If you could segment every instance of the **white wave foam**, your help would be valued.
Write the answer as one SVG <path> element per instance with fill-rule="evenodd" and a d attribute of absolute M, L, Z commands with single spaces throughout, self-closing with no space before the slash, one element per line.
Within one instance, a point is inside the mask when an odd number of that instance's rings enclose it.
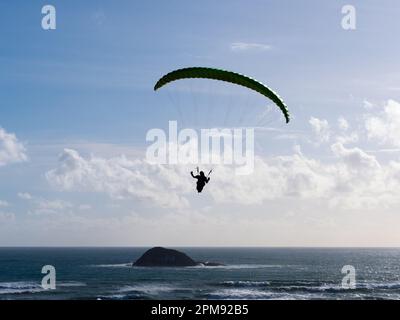
<path fill-rule="evenodd" d="M 163 292 L 170 292 L 176 290 L 176 287 L 168 285 L 162 284 L 140 284 L 136 285 L 132 285 L 124 286 L 117 291 L 125 293 L 134 292 L 139 292 L 147 294 L 157 294 Z"/>
<path fill-rule="evenodd" d="M 383 282 L 373 281 L 359 281 L 356 283 L 356 287 L 359 288 L 363 288 L 372 290 L 373 289 L 400 289 L 400 281 Z"/>
<path fill-rule="evenodd" d="M 36 293 L 46 291 L 42 287 L 40 283 L 31 281 L 23 282 L 22 280 L 18 282 L 0 282 L 0 295 L 11 294 L 23 294 Z M 55 287 L 82 287 L 87 285 L 82 282 L 71 281 L 69 282 L 57 282 Z"/>
<path fill-rule="evenodd" d="M 90 265 L 91 267 L 108 268 L 123 268 L 132 267 L 132 263 L 122 263 L 120 264 L 102 264 L 94 265 Z"/>
<path fill-rule="evenodd" d="M 240 289 L 234 288 L 236 289 L 225 289 L 216 291 L 211 293 L 210 296 L 211 298 L 220 299 L 239 299 L 237 300 L 244 299 L 266 299 L 271 297 L 271 292 L 266 292 L 258 290 L 244 289 Z"/>
<path fill-rule="evenodd" d="M 302 284 L 286 285 L 288 286 L 283 285 L 275 288 L 290 290 L 318 291 L 347 291 L 341 285 L 340 283 L 333 283 L 315 284 L 310 283 L 308 284 Z M 357 281 L 355 289 L 374 290 L 379 289 L 386 290 L 400 289 L 400 281 L 385 282 L 371 281 Z"/>
<path fill-rule="evenodd" d="M 196 268 L 205 269 L 253 269 L 272 268 L 278 268 L 287 267 L 289 266 L 280 265 L 276 265 L 258 264 L 236 264 L 238 265 L 234 265 L 214 266 L 206 266 L 202 265 L 190 267 L 187 268 L 191 268 L 198 269 Z"/>
<path fill-rule="evenodd" d="M 295 284 L 293 285 L 283 285 L 273 287 L 276 289 L 294 291 L 292 290 L 303 291 L 322 291 L 320 292 L 329 291 L 338 291 L 345 290 L 338 284 L 308 284 L 310 285 L 304 284 Z"/>
<path fill-rule="evenodd" d="M 226 289 L 217 291 L 210 293 L 210 299 L 233 300 L 245 300 L 249 299 L 256 300 L 301 300 L 318 299 L 322 299 L 325 297 L 320 294 L 306 293 L 302 293 L 296 294 L 284 292 L 264 291 L 255 289 L 239 288 L 232 289 Z"/>
<path fill-rule="evenodd" d="M 24 282 L 20 281 L 22 282 L 0 282 L 0 295 L 3 294 L 16 294 L 31 293 L 35 293 L 40 292 L 44 290 L 40 285 L 40 284 L 33 282 Z"/>
<path fill-rule="evenodd" d="M 238 281 L 224 281 L 219 284 L 221 284 L 226 286 L 230 286 L 234 287 L 238 286 L 239 287 L 249 287 L 266 286 L 270 285 L 270 282 L 268 281 L 246 281 L 240 280 Z"/>

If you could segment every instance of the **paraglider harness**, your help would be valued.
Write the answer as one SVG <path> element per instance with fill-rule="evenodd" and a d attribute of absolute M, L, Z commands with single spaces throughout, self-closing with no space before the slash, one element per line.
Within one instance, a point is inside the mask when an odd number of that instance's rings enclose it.
<path fill-rule="evenodd" d="M 203 172 L 201 171 L 199 174 L 199 168 L 197 166 L 197 174 L 198 175 L 194 176 L 192 170 L 191 173 L 192 177 L 196 179 L 197 179 L 197 184 L 196 188 L 199 194 L 200 193 L 201 193 L 206 183 L 208 183 L 210 180 L 210 174 L 212 173 L 213 169 L 210 170 L 207 176 L 205 176 Z M 201 174 L 202 172 L 203 174 Z"/>

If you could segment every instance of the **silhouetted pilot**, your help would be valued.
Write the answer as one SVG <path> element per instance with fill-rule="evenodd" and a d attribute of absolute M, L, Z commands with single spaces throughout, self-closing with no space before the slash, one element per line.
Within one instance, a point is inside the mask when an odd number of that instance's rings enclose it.
<path fill-rule="evenodd" d="M 193 171 L 191 171 L 191 174 L 193 178 L 197 179 L 197 189 L 198 193 L 201 193 L 206 183 L 207 183 L 211 180 L 210 179 L 209 177 L 207 178 L 202 170 L 201 172 L 200 170 L 200 174 L 195 176 L 193 175 Z"/>

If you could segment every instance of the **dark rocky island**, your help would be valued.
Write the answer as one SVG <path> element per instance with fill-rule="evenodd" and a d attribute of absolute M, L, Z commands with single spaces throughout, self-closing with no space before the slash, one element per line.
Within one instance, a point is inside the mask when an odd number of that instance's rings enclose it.
<path fill-rule="evenodd" d="M 219 263 L 213 262 L 197 262 L 192 259 L 184 253 L 176 250 L 163 248 L 164 247 L 155 247 L 145 252 L 137 261 L 133 263 L 133 266 L 148 267 L 179 267 L 202 266 L 222 266 L 224 265 Z"/>

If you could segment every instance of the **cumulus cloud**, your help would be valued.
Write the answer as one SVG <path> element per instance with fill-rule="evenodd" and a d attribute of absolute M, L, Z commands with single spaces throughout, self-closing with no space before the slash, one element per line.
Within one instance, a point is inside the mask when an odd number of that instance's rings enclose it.
<path fill-rule="evenodd" d="M 327 120 L 323 119 L 322 120 L 314 117 L 310 117 L 309 123 L 315 136 L 315 138 L 317 142 L 317 144 L 322 144 L 320 143 L 328 142 L 330 138 L 330 128 L 329 124 Z"/>
<path fill-rule="evenodd" d="M 338 141 L 331 145 L 331 150 L 337 160 L 328 163 L 319 161 L 299 153 L 290 156 L 269 158 L 265 159 L 256 158 L 255 171 L 251 177 L 236 177 L 232 179 L 232 173 L 226 168 L 216 176 L 210 188 L 210 193 L 216 202 L 246 204 L 258 204 L 271 203 L 282 200 L 286 202 L 293 198 L 300 206 L 305 200 L 312 201 L 324 201 L 326 205 L 332 208 L 353 210 L 358 209 L 368 210 L 377 208 L 382 209 L 400 205 L 400 162 L 393 161 L 389 164 L 383 165 L 373 156 L 368 154 L 360 148 L 347 148 Z"/>
<path fill-rule="evenodd" d="M 369 152 L 374 140 L 379 144 L 390 143 L 385 135 L 374 130 L 372 135 L 366 134 L 371 119 L 379 119 L 384 127 L 394 119 L 388 116 L 394 111 L 370 106 L 365 115 L 358 118 L 355 123 L 349 119 L 340 118 L 331 122 L 313 117 L 309 119 L 311 125 L 300 141 L 312 142 L 303 147 L 297 146 L 285 156 L 256 156 L 253 175 L 237 176 L 232 166 L 215 166 L 210 182 L 200 197 L 195 193 L 195 181 L 189 176 L 190 167 L 178 165 L 157 165 L 148 163 L 135 152 L 125 156 L 110 157 L 110 153 L 87 157 L 72 149 L 65 149 L 60 156 L 58 164 L 54 169 L 47 172 L 46 177 L 49 183 L 62 191 L 100 193 L 108 195 L 112 200 L 103 207 L 118 214 L 108 215 L 99 214 L 97 204 L 89 202 L 92 197 L 85 197 L 84 204 L 74 204 L 60 200 L 49 200 L 25 193 L 17 194 L 22 199 L 26 199 L 31 206 L 27 231 L 31 232 L 37 227 L 36 239 L 41 242 L 44 231 L 55 239 L 64 239 L 66 244 L 124 244 L 129 243 L 147 245 L 149 241 L 181 245 L 189 238 L 192 244 L 235 245 L 244 240 L 246 244 L 275 243 L 285 245 L 288 237 L 281 237 L 282 233 L 293 235 L 290 245 L 302 241 L 309 245 L 327 238 L 326 243 L 331 245 L 330 239 L 336 239 L 338 245 L 348 245 L 345 240 L 358 238 L 353 233 L 362 233 L 366 241 L 357 243 L 376 245 L 376 239 L 387 233 L 396 244 L 399 238 L 396 228 L 397 214 L 400 204 L 400 159 L 388 160 L 388 156 Z M 151 206 L 131 215 L 131 205 L 140 202 Z M 0 221 L 13 221 L 15 217 L 9 213 L 0 213 Z M 13 234 L 7 226 L 8 236 L 0 232 L 4 244 Z M 315 139 L 309 140 L 310 128 Z M 156 235 L 156 240 L 149 238 L 149 234 Z M 353 228 L 361 220 L 360 228 Z M 188 210 L 170 210 L 183 207 Z M 88 215 L 91 210 L 97 215 Z"/>
<path fill-rule="evenodd" d="M 356 132 L 351 132 L 350 134 L 346 134 L 340 135 L 335 136 L 335 140 L 340 143 L 342 144 L 346 144 L 355 143 L 359 141 L 359 134 Z"/>
<path fill-rule="evenodd" d="M 334 154 L 338 157 L 345 163 L 347 164 L 349 168 L 356 169 L 356 170 L 375 169 L 380 167 L 379 163 L 374 156 L 369 155 L 361 149 L 357 148 L 353 148 L 349 149 L 343 146 L 343 144 L 339 142 L 332 144 L 331 148 Z"/>
<path fill-rule="evenodd" d="M 28 158 L 26 154 L 26 150 L 24 146 L 17 138 L 15 134 L 6 132 L 3 128 L 0 127 L 0 166 L 9 165 L 7 164 L 22 162 L 27 161 Z"/>
<path fill-rule="evenodd" d="M 348 130 L 350 126 L 348 121 L 343 117 L 339 117 L 338 120 L 338 125 L 339 129 L 343 131 L 347 131 Z"/>
<path fill-rule="evenodd" d="M 330 206 L 354 209 L 400 205 L 400 162 L 392 161 L 388 163 L 380 162 L 378 158 L 358 146 L 350 146 L 346 144 L 358 142 L 359 137 L 358 132 L 348 130 L 352 127 L 346 119 L 339 117 L 339 126 L 331 128 L 327 120 L 311 117 L 309 122 L 318 142 L 317 146 L 324 144 L 328 147 L 328 159 L 321 159 L 303 154 L 299 145 L 291 155 L 283 156 L 255 157 L 254 173 L 248 176 L 236 176 L 234 167 L 221 165 L 215 166 L 212 181 L 206 188 L 205 197 L 211 197 L 215 204 L 229 204 L 256 205 L 291 199 L 315 201 L 326 201 Z M 134 199 L 163 208 L 186 208 L 193 204 L 191 196 L 194 190 L 194 182 L 187 173 L 193 168 L 180 165 L 163 165 L 151 164 L 141 159 L 129 159 L 124 156 L 105 158 L 94 156 L 84 158 L 76 150 L 65 149 L 59 159 L 59 165 L 54 169 L 47 172 L 46 177 L 51 184 L 62 190 L 73 191 L 99 192 L 107 194 L 114 199 Z"/>
<path fill-rule="evenodd" d="M 385 205 L 400 204 L 400 163 L 394 162 L 383 166 L 375 157 L 356 147 L 349 148 L 338 142 L 331 144 L 331 151 L 337 160 L 327 163 L 305 156 L 298 147 L 293 155 L 262 158 L 256 156 L 254 174 L 247 176 L 236 176 L 233 167 L 220 165 L 215 168 L 215 173 L 205 195 L 211 197 L 216 204 L 260 205 L 267 202 L 291 199 L 316 201 L 323 200 L 332 207 L 340 207 L 348 209 L 380 207 L 384 202 Z M 190 205 L 190 195 L 193 191 L 193 182 L 188 177 L 188 167 L 152 165 L 140 160 L 129 160 L 123 157 L 108 159 L 93 157 L 86 159 L 73 150 L 66 149 L 60 158 L 60 166 L 48 172 L 47 177 L 50 183 L 64 190 L 76 191 L 101 192 L 117 199 L 132 198 L 150 203 L 155 206 L 167 208 L 182 208 Z M 68 204 L 57 202 L 44 202 L 39 207 L 40 211 L 63 209 L 69 208 Z"/>
<path fill-rule="evenodd" d="M 141 160 L 130 160 L 123 156 L 107 159 L 99 157 L 84 158 L 75 150 L 69 149 L 65 149 L 59 159 L 59 166 L 46 174 L 47 180 L 53 185 L 65 190 L 78 190 L 92 192 L 102 192 L 107 194 L 114 198 L 120 199 L 129 198 L 135 198 L 139 200 L 146 200 L 162 207 L 171 207 L 180 208 L 188 205 L 187 200 L 180 195 L 186 190 L 190 190 L 191 186 L 186 178 L 187 174 L 182 167 L 176 166 L 172 169 L 167 166 L 157 165 L 153 165 Z"/>
<path fill-rule="evenodd" d="M 212 185 L 210 185 L 210 192 L 215 201 L 227 203 L 254 204 L 261 204 L 266 201 L 291 197 L 301 198 L 316 197 L 322 197 L 331 182 L 323 172 L 321 172 L 324 168 L 318 161 L 304 157 L 300 152 L 291 156 L 264 158 L 256 157 L 254 173 L 249 176 L 239 176 L 235 177 L 232 169 L 226 167 L 218 169 L 218 173 L 215 177 Z"/>
<path fill-rule="evenodd" d="M 367 100 L 365 100 L 364 99 L 363 104 L 364 109 L 369 110 L 373 109 L 374 108 L 374 104 Z"/>
<path fill-rule="evenodd" d="M 400 145 L 400 103 L 393 100 L 388 100 L 381 111 L 377 114 L 366 114 L 365 126 L 369 139 L 374 140 L 381 144 L 387 144 L 392 146 L 399 147 Z"/>

